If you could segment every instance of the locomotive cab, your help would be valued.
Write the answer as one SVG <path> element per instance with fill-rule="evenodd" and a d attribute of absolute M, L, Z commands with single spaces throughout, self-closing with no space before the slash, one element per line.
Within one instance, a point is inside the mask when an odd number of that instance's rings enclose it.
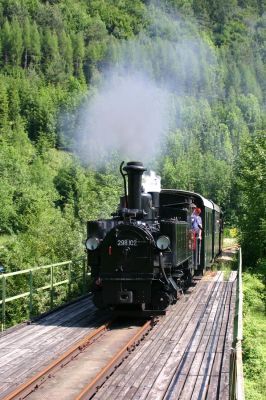
<path fill-rule="evenodd" d="M 191 245 L 193 256 L 193 268 L 197 274 L 203 274 L 221 252 L 222 238 L 222 212 L 219 206 L 212 201 L 205 198 L 199 194 L 194 192 L 179 190 L 165 189 L 160 192 L 160 215 L 168 218 L 172 217 L 180 205 L 184 205 L 191 201 L 201 210 L 202 228 L 202 232 L 201 239 L 196 242 L 192 242 Z"/>

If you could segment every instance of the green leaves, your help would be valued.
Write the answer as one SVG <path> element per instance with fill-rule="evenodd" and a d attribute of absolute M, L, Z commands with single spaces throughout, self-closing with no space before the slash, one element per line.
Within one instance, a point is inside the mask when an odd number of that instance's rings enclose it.
<path fill-rule="evenodd" d="M 256 254 L 263 254 L 265 219 L 261 206 L 266 204 L 262 194 L 265 177 L 265 146 L 262 142 L 266 122 L 264 113 L 266 72 L 265 23 L 262 6 L 251 0 L 238 2 L 226 0 L 215 2 L 184 0 L 166 0 L 162 6 L 171 16 L 159 9 L 156 4 L 139 0 L 100 0 L 78 1 L 0 0 L 0 174 L 1 180 L 0 199 L 1 203 L 0 220 L 2 231 L 16 236 L 17 240 L 11 240 L 14 252 L 13 264 L 21 258 L 21 263 L 48 259 L 48 246 L 53 259 L 63 257 L 63 239 L 56 237 L 56 226 L 61 235 L 65 232 L 68 254 L 79 252 L 86 219 L 107 216 L 116 208 L 121 183 L 112 169 L 97 173 L 80 165 L 71 155 L 54 149 L 71 147 L 78 124 L 78 108 L 85 96 L 91 96 L 92 90 L 87 90 L 102 81 L 103 72 L 116 64 L 127 70 L 142 71 L 171 93 L 172 108 L 170 112 L 171 129 L 166 138 L 159 161 L 164 187 L 183 188 L 200 192 L 223 206 L 227 211 L 227 220 L 236 222 L 238 212 L 246 256 L 256 260 Z"/>
<path fill-rule="evenodd" d="M 266 229 L 266 200 L 265 196 L 266 188 L 266 134 L 262 131 L 257 131 L 254 136 L 245 143 L 245 147 L 243 147 L 239 157 L 236 170 L 237 184 L 239 191 L 238 202 L 239 200 L 239 222 L 241 230 L 241 240 L 243 248 L 243 252 L 246 262 L 254 265 L 257 260 L 266 256 Z"/>

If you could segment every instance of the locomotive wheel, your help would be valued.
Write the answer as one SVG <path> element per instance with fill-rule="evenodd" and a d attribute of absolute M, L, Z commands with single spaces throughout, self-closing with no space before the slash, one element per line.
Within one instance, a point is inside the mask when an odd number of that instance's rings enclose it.
<path fill-rule="evenodd" d="M 152 297 L 152 303 L 153 309 L 163 310 L 169 306 L 172 302 L 172 299 L 170 295 L 166 292 L 162 291 L 157 291 L 159 292 L 154 293 Z"/>

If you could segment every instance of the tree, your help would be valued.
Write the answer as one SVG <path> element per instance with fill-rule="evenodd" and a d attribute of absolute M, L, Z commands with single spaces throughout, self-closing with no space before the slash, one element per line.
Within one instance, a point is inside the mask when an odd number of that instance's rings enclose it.
<path fill-rule="evenodd" d="M 41 58 L 41 41 L 40 36 L 36 22 L 35 21 L 32 25 L 31 30 L 31 50 L 30 48 L 31 54 L 31 58 L 34 65 L 38 65 L 39 62 Z"/>
<path fill-rule="evenodd" d="M 21 65 L 23 50 L 22 30 L 17 19 L 13 19 L 10 26 L 10 37 L 9 41 L 10 49 L 10 58 L 13 65 L 17 67 Z"/>
<path fill-rule="evenodd" d="M 12 125 L 15 125 L 19 122 L 20 118 L 20 102 L 19 93 L 17 87 L 14 85 L 10 85 L 8 90 L 9 104 L 9 118 L 11 122 L 12 120 Z"/>
<path fill-rule="evenodd" d="M 5 133 L 8 127 L 9 115 L 9 110 L 8 99 L 7 88 L 5 84 L 4 78 L 0 75 L 0 135 L 1 133 Z"/>
<path fill-rule="evenodd" d="M 42 49 L 43 53 L 42 60 L 43 69 L 45 73 L 47 80 L 53 82 L 58 82 L 62 77 L 61 75 L 64 69 L 64 66 L 61 61 L 59 50 L 58 41 L 58 37 L 55 31 L 51 31 L 50 29 L 46 29 L 44 33 L 42 45 Z"/>
<path fill-rule="evenodd" d="M 83 77 L 83 62 L 85 54 L 85 48 L 84 41 L 82 33 L 78 33 L 78 34 L 72 36 L 73 57 L 74 67 L 74 73 L 76 77 Z"/>
<path fill-rule="evenodd" d="M 61 61 L 64 67 L 64 72 L 65 72 L 67 76 L 71 75 L 73 71 L 73 51 L 71 39 L 66 33 L 64 30 L 59 36 L 58 40 L 59 42 L 59 50 L 61 57 Z"/>
<path fill-rule="evenodd" d="M 10 40 L 11 36 L 10 29 L 10 25 L 8 21 L 9 20 L 5 20 L 2 30 L 1 34 L 2 44 L 3 58 L 3 62 L 4 64 L 8 64 L 10 56 Z"/>
<path fill-rule="evenodd" d="M 256 262 L 259 258 L 266 257 L 266 169 L 266 137 L 265 132 L 260 131 L 255 134 L 252 139 L 248 140 L 240 153 L 236 169 L 236 180 L 238 191 L 238 201 L 239 225 L 241 230 L 240 235 L 244 258 L 245 263 L 254 267 Z"/>
<path fill-rule="evenodd" d="M 30 59 L 31 43 L 31 26 L 29 18 L 26 18 L 23 25 L 23 44 L 24 48 L 23 55 L 23 64 L 24 68 L 28 68 L 28 67 L 30 63 Z"/>

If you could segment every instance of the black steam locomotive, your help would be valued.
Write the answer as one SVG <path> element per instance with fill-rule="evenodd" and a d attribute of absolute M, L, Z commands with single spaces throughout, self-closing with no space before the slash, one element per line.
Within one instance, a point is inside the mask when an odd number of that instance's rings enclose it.
<path fill-rule="evenodd" d="M 87 222 L 87 235 L 86 246 L 88 257 L 88 264 L 91 268 L 92 290 L 94 303 L 99 308 L 111 307 L 121 311 L 139 308 L 145 313 L 160 313 L 176 301 L 179 295 L 191 282 L 192 276 L 202 274 L 221 250 L 222 234 L 221 211 L 217 205 L 198 194 L 192 192 L 176 190 L 162 190 L 145 192 L 142 186 L 142 176 L 145 170 L 141 162 L 128 162 L 123 168 L 123 162 L 119 168 L 124 180 L 125 194 L 121 197 L 118 209 L 111 219 L 92 221 Z M 202 239 L 193 244 L 191 224 L 192 205 L 201 208 L 203 231 Z"/>

